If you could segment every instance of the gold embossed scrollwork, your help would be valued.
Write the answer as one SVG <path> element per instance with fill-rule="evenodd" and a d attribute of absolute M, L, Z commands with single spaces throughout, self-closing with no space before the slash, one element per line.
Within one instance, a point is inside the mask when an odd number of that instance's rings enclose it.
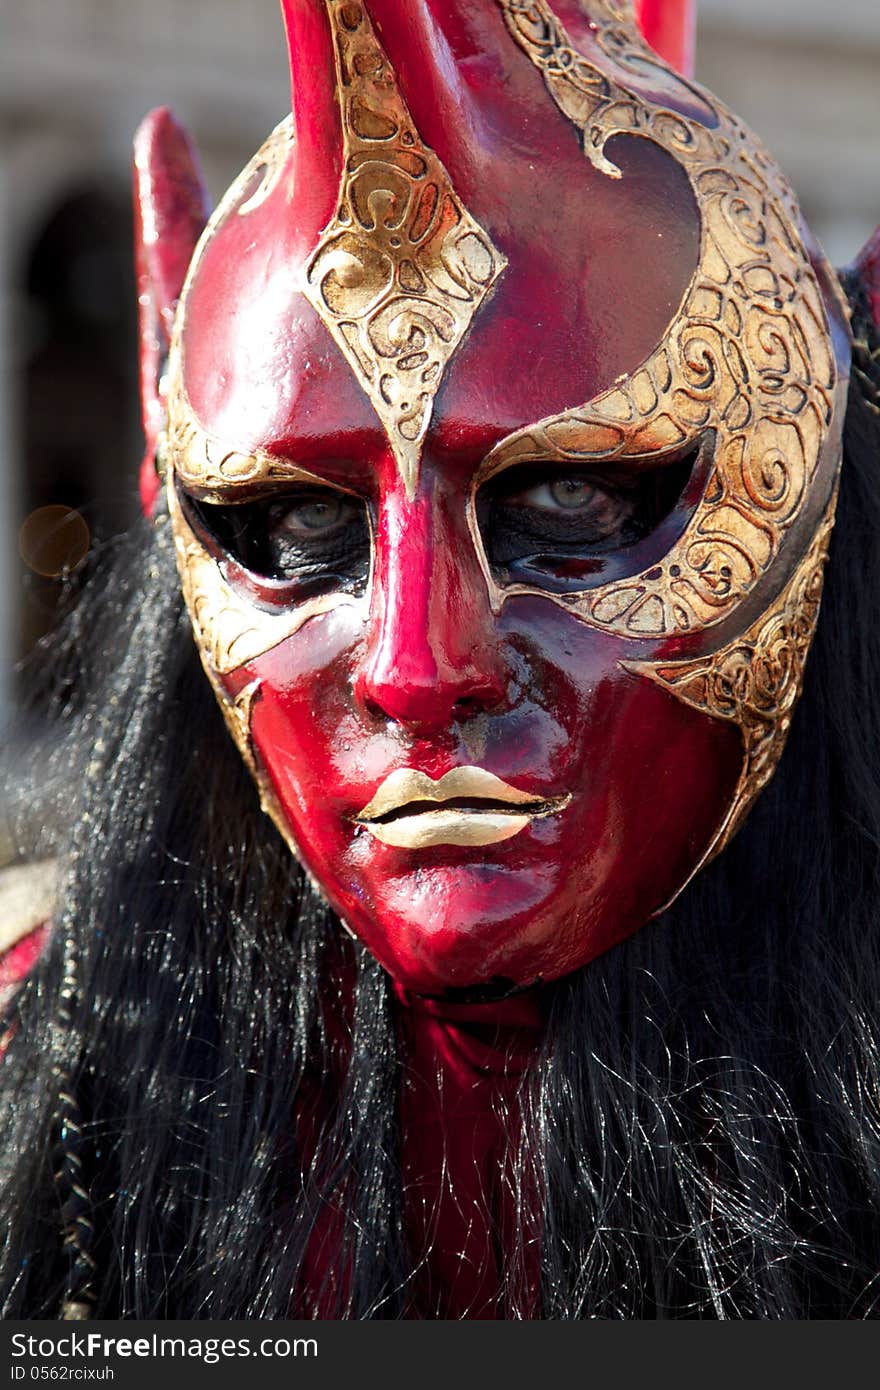
<path fill-rule="evenodd" d="M 544 0 L 497 0 L 512 36 L 542 74 L 552 99 L 581 132 L 585 155 L 605 176 L 621 177 L 607 150 L 614 135 L 647 137 L 674 158 L 687 172 L 701 216 L 702 240 L 698 268 L 664 342 L 637 371 L 594 400 L 515 433 L 499 445 L 487 463 L 487 474 L 522 458 L 581 464 L 648 457 L 691 446 L 711 430 L 717 448 L 712 476 L 685 532 L 659 565 L 628 580 L 601 586 L 564 602 L 586 622 L 622 636 L 659 638 L 708 628 L 725 620 L 767 573 L 793 523 L 810 502 L 837 407 L 838 384 L 825 310 L 817 280 L 798 233 L 796 208 L 788 185 L 756 141 L 722 105 L 664 69 L 663 76 L 673 90 L 678 83 L 681 109 L 702 111 L 704 119 L 642 99 L 636 91 L 636 63 L 659 63 L 638 38 L 627 7 L 598 1 L 590 6 L 595 42 L 604 55 L 603 69 L 577 50 Z M 827 500 L 834 475 L 829 469 L 817 503 Z"/>
<path fill-rule="evenodd" d="M 300 466 L 262 450 L 240 451 L 223 444 L 202 427 L 189 402 L 179 372 L 174 370 L 171 379 L 167 428 L 159 447 L 163 464 L 171 463 L 174 474 L 182 486 L 207 500 L 224 501 L 231 486 L 256 492 L 266 485 L 302 482 L 322 486 L 324 481 Z"/>
<path fill-rule="evenodd" d="M 409 496 L 417 483 L 420 452 L 443 371 L 507 261 L 460 202 L 438 157 L 421 142 L 365 10 L 351 0 L 325 0 L 334 35 L 344 141 L 344 174 L 336 213 L 307 266 L 305 293 L 349 362 L 385 428 Z"/>
<path fill-rule="evenodd" d="M 744 741 L 744 762 L 733 802 L 711 848 L 710 856 L 721 851 L 736 832 L 755 798 L 771 779 L 789 734 L 793 711 L 801 691 L 804 669 L 819 615 L 825 568 L 834 519 L 835 495 L 808 550 L 794 574 L 768 610 L 740 636 L 711 655 L 697 660 L 667 663 L 626 663 L 626 669 L 647 677 L 695 709 L 711 717 L 737 724 Z"/>

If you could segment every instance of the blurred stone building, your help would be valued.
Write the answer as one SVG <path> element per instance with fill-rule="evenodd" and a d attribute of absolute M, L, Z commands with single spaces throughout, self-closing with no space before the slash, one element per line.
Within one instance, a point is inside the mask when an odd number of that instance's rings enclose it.
<path fill-rule="evenodd" d="M 19 555 L 22 522 L 40 508 L 56 505 L 79 513 L 73 551 L 122 527 L 134 515 L 140 439 L 137 413 L 128 177 L 130 138 L 141 116 L 153 105 L 171 104 L 197 137 L 212 192 L 219 194 L 287 108 L 287 69 L 283 35 L 274 0 L 150 0 L 0 0 L 0 672 L 0 724 L 12 705 L 12 665 L 46 625 L 58 588 L 32 539 L 24 545 L 29 565 Z M 698 33 L 698 77 L 728 100 L 762 135 L 794 181 L 812 225 L 838 264 L 850 260 L 880 215 L 880 0 L 850 0 L 835 11 L 818 0 L 702 0 Z"/>

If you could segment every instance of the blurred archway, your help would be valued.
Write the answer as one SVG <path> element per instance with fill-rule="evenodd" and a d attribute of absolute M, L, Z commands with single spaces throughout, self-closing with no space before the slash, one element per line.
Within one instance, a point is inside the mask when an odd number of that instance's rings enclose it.
<path fill-rule="evenodd" d="M 135 293 L 131 261 L 131 214 L 127 188 L 112 190 L 90 185 L 69 190 L 35 229 L 25 255 L 19 303 L 19 426 L 21 475 L 16 490 L 23 523 L 19 532 L 22 590 L 18 637 L 19 654 L 24 656 L 50 627 L 65 576 L 82 562 L 85 549 L 128 525 L 136 512 L 135 459 L 138 446 L 135 328 Z"/>

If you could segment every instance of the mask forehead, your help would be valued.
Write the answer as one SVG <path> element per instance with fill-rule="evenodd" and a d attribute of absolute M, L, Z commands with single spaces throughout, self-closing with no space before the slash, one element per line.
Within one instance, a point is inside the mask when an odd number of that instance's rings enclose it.
<path fill-rule="evenodd" d="M 646 141 L 619 141 L 624 179 L 613 180 L 583 158 L 577 133 L 547 98 L 544 82 L 510 40 L 500 7 L 477 7 L 464 41 L 499 67 L 471 119 L 481 129 L 463 157 L 460 128 L 476 104 L 464 89 L 461 119 L 426 106 L 414 62 L 391 65 L 363 6 L 321 0 L 333 46 L 339 105 L 338 186 L 335 209 L 325 225 L 326 204 L 301 195 L 309 172 L 285 122 L 251 164 L 219 209 L 193 268 L 181 313 L 181 364 L 189 406 L 208 433 L 241 451 L 261 447 L 296 457 L 307 437 L 326 436 L 330 452 L 344 451 L 350 438 L 380 422 L 411 481 L 429 433 L 483 426 L 495 439 L 576 401 L 595 397 L 644 360 L 671 324 L 697 265 L 700 220 L 687 174 L 670 153 Z M 453 174 L 420 131 L 425 123 Z"/>
<path fill-rule="evenodd" d="M 641 466 L 712 435 L 715 468 L 688 527 L 660 564 L 628 580 L 566 595 L 568 610 L 589 624 L 638 640 L 694 635 L 735 619 L 739 631 L 780 591 L 826 513 L 839 461 L 845 375 L 834 353 L 846 354 L 845 333 L 833 295 L 821 288 L 799 234 L 799 213 L 783 176 L 733 115 L 649 57 L 618 4 L 595 4 L 588 21 L 577 4 L 513 0 L 455 10 L 427 71 L 448 64 L 458 75 L 462 120 L 443 122 L 436 94 L 414 80 L 431 6 L 409 11 L 403 27 L 386 22 L 397 6 L 373 0 L 378 30 L 361 4 L 322 0 L 325 28 L 338 108 L 335 212 L 323 227 L 329 196 L 298 198 L 303 179 L 289 123 L 279 127 L 222 205 L 197 256 L 179 315 L 170 431 L 184 481 L 211 488 L 212 451 L 233 483 L 281 475 L 305 455 L 343 460 L 379 422 L 412 497 L 424 447 L 471 438 L 489 450 L 476 483 L 524 459 L 572 466 Z M 457 188 L 439 156 L 423 140 L 379 35 L 394 45 L 422 124 L 456 170 Z M 468 101 L 473 61 L 487 52 L 494 67 L 488 104 Z M 497 607 L 518 590 L 493 591 Z M 417 46 L 408 66 L 402 38 Z M 792 558 L 774 568 L 787 544 Z M 568 15 L 578 45 L 558 14 Z"/>

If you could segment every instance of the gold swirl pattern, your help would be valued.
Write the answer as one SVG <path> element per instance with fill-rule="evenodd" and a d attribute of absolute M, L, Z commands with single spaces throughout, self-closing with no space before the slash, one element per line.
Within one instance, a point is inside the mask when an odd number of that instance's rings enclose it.
<path fill-rule="evenodd" d="M 204 668 L 213 689 L 229 732 L 257 788 L 261 810 L 271 819 L 296 859 L 300 855 L 284 813 L 280 800 L 254 747 L 251 727 L 253 707 L 261 692 L 262 684 L 260 679 L 252 680 L 235 695 L 231 695 L 208 662 L 203 651 L 202 657 Z"/>
<path fill-rule="evenodd" d="M 274 129 L 257 154 L 250 162 L 237 184 L 236 188 L 252 189 L 237 207 L 237 215 L 246 216 L 265 202 L 279 181 L 293 147 L 295 136 L 293 118 L 291 113 Z"/>
<path fill-rule="evenodd" d="M 325 481 L 298 465 L 259 449 L 250 452 L 238 451 L 223 444 L 203 428 L 189 402 L 179 371 L 174 370 L 171 378 L 167 429 L 159 442 L 158 455 L 161 476 L 166 476 L 168 459 L 180 484 L 205 500 L 223 502 L 227 500 L 229 488 L 257 490 L 272 483 L 307 483 L 325 487 Z"/>
<path fill-rule="evenodd" d="M 589 624 L 624 637 L 657 639 L 712 627 L 727 618 L 768 572 L 791 525 L 803 514 L 824 507 L 832 487 L 833 469 L 817 484 L 821 460 L 839 444 L 838 378 L 821 291 L 798 231 L 796 203 L 784 178 L 750 133 L 718 102 L 665 68 L 637 36 L 629 6 L 598 0 L 590 6 L 596 44 L 620 78 L 614 80 L 576 49 L 544 0 L 498 0 L 511 35 L 541 73 L 557 107 L 579 128 L 586 158 L 609 178 L 622 176 L 605 151 L 614 135 L 645 137 L 675 158 L 688 175 L 702 220 L 700 263 L 667 338 L 635 373 L 593 401 L 518 431 L 497 446 L 484 465 L 481 480 L 520 460 L 590 463 L 644 458 L 689 448 L 706 435 L 714 435 L 714 466 L 706 490 L 684 533 L 660 563 L 644 574 L 558 599 Z M 667 94 L 677 92 L 679 106 L 702 111 L 707 122 L 640 98 L 627 82 L 627 74 L 644 79 L 646 67 L 662 78 Z"/>
<path fill-rule="evenodd" d="M 325 0 L 334 36 L 344 144 L 344 174 L 335 217 L 323 234 L 306 270 L 305 294 L 349 362 L 387 432 L 408 496 L 414 496 L 422 447 L 442 373 L 507 262 L 457 198 L 440 160 L 419 139 L 390 67 L 363 8 L 350 0 Z"/>
<path fill-rule="evenodd" d="M 625 663 L 626 669 L 649 678 L 690 706 L 711 717 L 737 723 L 744 737 L 744 764 L 731 807 L 706 857 L 713 857 L 729 843 L 756 797 L 771 779 L 787 740 L 793 711 L 801 691 L 804 668 L 817 624 L 836 501 L 836 493 L 806 554 L 770 609 L 740 636 L 711 655 L 697 660 L 667 663 Z"/>

